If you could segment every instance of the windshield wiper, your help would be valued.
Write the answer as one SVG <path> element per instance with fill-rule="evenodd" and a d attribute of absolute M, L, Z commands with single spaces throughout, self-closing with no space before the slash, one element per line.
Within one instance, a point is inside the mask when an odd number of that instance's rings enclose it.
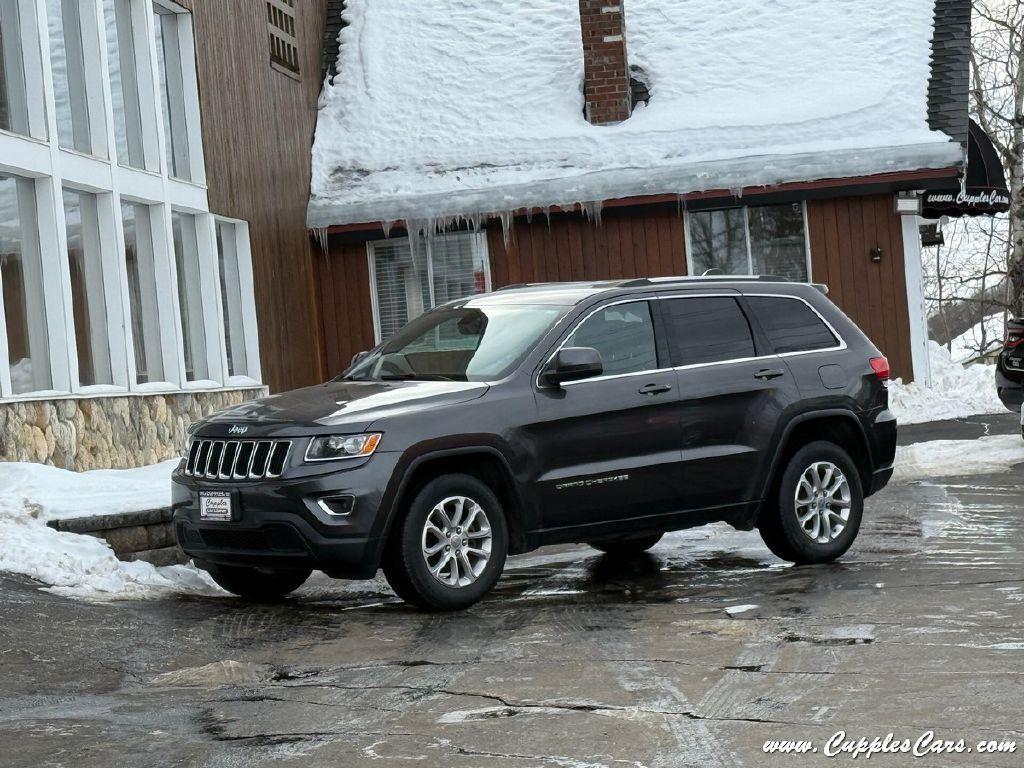
<path fill-rule="evenodd" d="M 453 378 L 439 374 L 382 374 L 379 378 L 383 381 L 406 381 L 413 380 L 436 381 L 456 381 Z"/>

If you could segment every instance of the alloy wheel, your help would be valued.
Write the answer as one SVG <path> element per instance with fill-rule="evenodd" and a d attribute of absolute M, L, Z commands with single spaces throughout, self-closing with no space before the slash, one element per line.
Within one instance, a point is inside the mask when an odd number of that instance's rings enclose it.
<path fill-rule="evenodd" d="M 489 520 L 483 508 L 473 499 L 463 496 L 450 496 L 435 505 L 427 516 L 421 537 L 422 554 L 430 572 L 435 579 L 446 586 L 460 588 L 474 583 L 484 571 L 491 556 L 492 534 Z"/>
<path fill-rule="evenodd" d="M 802 531 L 809 539 L 819 544 L 828 544 L 838 538 L 846 528 L 849 520 L 851 504 L 851 491 L 849 482 L 841 469 L 832 462 L 824 461 L 811 464 L 801 475 L 794 495 L 796 516 Z"/>

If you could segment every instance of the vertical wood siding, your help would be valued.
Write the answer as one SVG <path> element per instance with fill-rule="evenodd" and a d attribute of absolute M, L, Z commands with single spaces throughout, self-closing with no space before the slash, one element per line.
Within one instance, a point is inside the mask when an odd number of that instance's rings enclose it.
<path fill-rule="evenodd" d="M 335 243 L 331 243 L 330 256 L 317 256 L 314 260 L 323 328 L 324 357 L 326 369 L 325 378 L 333 377 L 347 368 L 354 355 L 375 346 L 367 248 L 364 243 Z"/>
<path fill-rule="evenodd" d="M 278 391 L 314 383 L 322 379 L 320 321 L 316 313 L 316 289 L 313 282 L 313 247 L 305 224 L 311 173 L 311 150 L 319 92 L 326 0 L 304 0 L 296 5 L 301 77 L 299 81 L 271 68 L 266 6 L 264 1 L 178 0 L 193 12 L 206 169 L 211 212 L 249 221 L 263 376 L 272 390 Z"/>
<path fill-rule="evenodd" d="M 808 201 L 808 223 L 811 247 L 813 280 L 829 285 L 831 299 L 859 326 L 889 359 L 894 376 L 912 379 L 910 328 L 901 223 L 900 217 L 895 213 L 892 195 L 879 195 Z M 880 247 L 884 255 L 879 263 L 870 261 L 870 249 Z"/>
<path fill-rule="evenodd" d="M 685 240 L 683 222 L 678 212 L 673 210 L 636 214 L 607 214 L 597 225 L 582 217 L 558 218 L 549 223 L 545 217 L 536 217 L 530 222 L 518 219 L 508 234 L 508 245 L 500 227 L 490 227 L 487 232 L 494 288 L 519 283 L 670 276 L 686 274 Z"/>
<path fill-rule="evenodd" d="M 912 367 L 901 224 L 889 195 L 808 201 L 808 224 L 814 282 L 828 283 L 831 299 L 855 322 L 889 358 L 895 376 L 911 378 Z M 487 230 L 493 288 L 522 283 L 686 275 L 684 222 L 676 210 L 607 215 L 599 225 L 578 217 L 559 217 L 549 224 L 545 217 L 516 221 L 509 233 L 507 246 L 501 227 L 493 224 Z M 370 281 L 365 244 L 342 243 L 334 238 L 329 256 L 316 258 L 322 315 L 326 371 L 332 375 L 346 368 L 353 355 L 374 345 Z M 880 264 L 870 261 L 870 249 L 879 246 L 884 254 Z"/>

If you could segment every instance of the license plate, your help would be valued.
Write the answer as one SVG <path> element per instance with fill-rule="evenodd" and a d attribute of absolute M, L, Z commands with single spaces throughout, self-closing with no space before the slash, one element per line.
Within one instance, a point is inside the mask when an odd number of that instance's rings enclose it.
<path fill-rule="evenodd" d="M 223 521 L 231 521 L 233 516 L 232 494 L 228 491 L 201 491 L 199 495 L 200 509 L 200 518 L 204 520 Z"/>

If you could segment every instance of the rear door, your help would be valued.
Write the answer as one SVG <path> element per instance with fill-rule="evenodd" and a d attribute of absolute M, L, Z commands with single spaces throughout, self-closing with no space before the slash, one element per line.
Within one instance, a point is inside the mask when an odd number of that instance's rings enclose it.
<path fill-rule="evenodd" d="M 675 474 L 679 459 L 676 378 L 668 363 L 667 350 L 658 348 L 652 302 L 644 300 L 608 304 L 589 314 L 563 342 L 562 346 L 594 347 L 600 354 L 605 369 L 601 377 L 537 389 L 538 421 L 528 430 L 541 472 L 537 482 L 544 529 L 594 525 L 616 520 L 654 515 L 672 509 L 679 492 Z"/>
<path fill-rule="evenodd" d="M 799 398 L 791 372 L 781 358 L 765 349 L 743 310 L 737 294 L 669 296 L 659 302 L 671 358 L 677 374 L 681 458 L 678 478 L 683 490 L 683 509 L 698 509 L 737 505 L 760 499 L 762 471 L 774 453 L 777 427 L 784 412 Z"/>

